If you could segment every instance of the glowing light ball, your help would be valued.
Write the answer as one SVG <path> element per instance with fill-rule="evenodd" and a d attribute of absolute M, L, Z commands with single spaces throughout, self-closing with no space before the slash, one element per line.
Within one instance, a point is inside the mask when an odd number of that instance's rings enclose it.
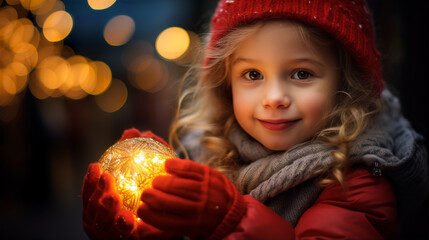
<path fill-rule="evenodd" d="M 123 209 L 136 213 L 138 207 L 141 203 L 140 196 L 144 190 L 151 187 L 153 179 L 157 176 L 162 175 L 168 175 L 165 171 L 164 164 L 166 159 L 178 157 L 173 150 L 161 143 L 151 138 L 132 138 L 118 142 L 109 148 L 100 158 L 99 163 L 102 170 L 107 171 L 115 177 L 116 181 L 116 186 L 119 193 L 123 198 Z"/>

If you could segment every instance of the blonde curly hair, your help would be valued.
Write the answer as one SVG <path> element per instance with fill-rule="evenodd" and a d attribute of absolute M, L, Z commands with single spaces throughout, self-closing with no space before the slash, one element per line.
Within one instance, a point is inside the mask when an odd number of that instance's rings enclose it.
<path fill-rule="evenodd" d="M 222 172 L 233 179 L 237 171 L 237 165 L 238 153 L 235 145 L 228 140 L 228 135 L 235 121 L 232 105 L 231 87 L 229 78 L 230 70 L 230 58 L 240 43 L 259 30 L 264 25 L 265 21 L 260 21 L 253 24 L 239 27 L 220 39 L 216 47 L 206 50 L 201 56 L 197 63 L 192 66 L 185 75 L 182 81 L 176 116 L 170 130 L 169 141 L 173 146 L 178 147 L 188 156 L 179 139 L 189 132 L 197 129 L 204 133 L 201 143 L 207 152 L 198 160 Z M 328 47 L 332 49 L 337 57 L 341 79 L 339 88 L 335 96 L 335 104 L 333 110 L 327 117 L 327 126 L 315 135 L 311 141 L 320 141 L 327 144 L 332 149 L 332 165 L 321 174 L 322 177 L 318 181 L 320 185 L 326 185 L 337 179 L 344 187 L 344 176 L 349 166 L 349 146 L 366 127 L 369 123 L 372 115 L 379 110 L 381 101 L 373 89 L 364 81 L 364 77 L 357 69 L 351 57 L 340 44 L 325 33 L 317 29 L 302 24 L 296 23 L 302 38 L 309 46 Z M 211 60 L 204 64 L 204 59 Z"/>

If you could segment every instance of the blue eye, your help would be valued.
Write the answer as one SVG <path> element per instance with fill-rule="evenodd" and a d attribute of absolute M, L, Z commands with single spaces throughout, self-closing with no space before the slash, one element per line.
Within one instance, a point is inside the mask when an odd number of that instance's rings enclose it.
<path fill-rule="evenodd" d="M 309 78 L 313 75 L 312 74 L 308 72 L 303 70 L 298 70 L 300 71 L 297 71 L 293 74 L 291 78 L 293 79 L 304 80 Z"/>
<path fill-rule="evenodd" d="M 259 80 L 263 79 L 263 78 L 262 74 L 257 71 L 249 71 L 245 73 L 244 76 L 246 79 L 254 81 L 255 80 Z"/>

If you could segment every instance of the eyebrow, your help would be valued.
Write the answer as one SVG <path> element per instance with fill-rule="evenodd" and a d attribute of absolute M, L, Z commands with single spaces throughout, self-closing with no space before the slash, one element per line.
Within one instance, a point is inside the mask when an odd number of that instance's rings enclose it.
<path fill-rule="evenodd" d="M 231 64 L 232 65 L 234 65 L 241 62 L 245 62 L 256 63 L 259 61 L 255 59 L 253 59 L 240 57 L 235 59 L 234 59 Z"/>
<path fill-rule="evenodd" d="M 324 66 L 326 65 L 321 62 L 314 59 L 308 58 L 304 58 L 300 59 L 296 59 L 292 61 L 297 63 L 304 62 L 310 62 L 312 64 L 317 65 L 321 67 L 326 67 Z"/>
<path fill-rule="evenodd" d="M 309 58 L 300 58 L 290 61 L 294 63 L 309 62 L 312 64 L 317 65 L 321 67 L 325 67 L 325 63 L 324 65 L 322 62 Z M 242 57 L 238 57 L 232 61 L 231 66 L 232 66 L 238 63 L 243 62 L 255 63 L 260 62 L 256 59 L 246 58 Z"/>

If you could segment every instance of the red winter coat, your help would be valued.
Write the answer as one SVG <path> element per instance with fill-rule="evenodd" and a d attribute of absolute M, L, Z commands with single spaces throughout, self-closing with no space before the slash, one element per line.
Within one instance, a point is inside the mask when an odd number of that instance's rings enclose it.
<path fill-rule="evenodd" d="M 392 186 L 385 178 L 372 176 L 367 170 L 361 168 L 351 169 L 345 178 L 348 190 L 343 192 L 343 189 L 337 182 L 326 187 L 319 196 L 313 206 L 306 210 L 299 220 L 295 228 L 289 223 L 270 209 L 249 195 L 244 196 L 248 206 L 246 215 L 237 227 L 235 231 L 226 237 L 226 239 L 360 239 L 394 239 L 397 235 L 396 210 L 396 203 Z"/>

